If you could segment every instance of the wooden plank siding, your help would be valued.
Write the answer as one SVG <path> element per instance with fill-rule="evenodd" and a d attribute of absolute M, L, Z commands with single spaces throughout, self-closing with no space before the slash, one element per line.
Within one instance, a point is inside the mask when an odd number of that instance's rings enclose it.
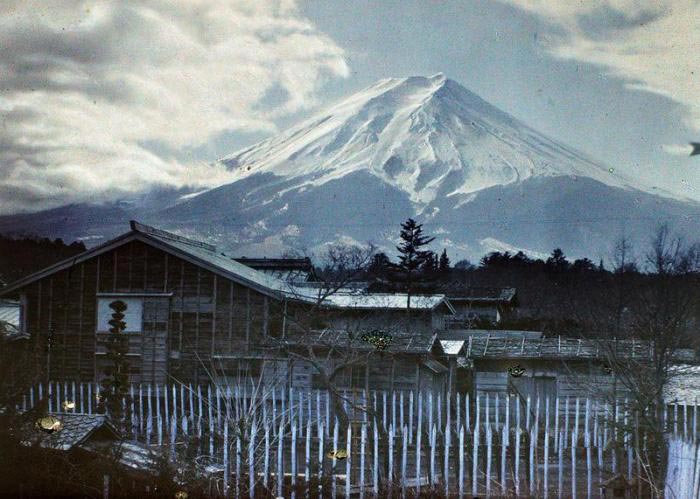
<path fill-rule="evenodd" d="M 282 351 L 271 351 L 269 338 L 292 338 L 309 328 L 325 328 L 337 320 L 358 330 L 396 321 L 403 313 L 379 311 L 348 313 L 338 310 L 325 310 L 319 315 L 312 305 L 279 300 L 139 240 L 129 240 L 109 250 L 47 275 L 16 290 L 26 301 L 27 322 L 37 365 L 50 366 L 48 378 L 53 381 L 99 382 L 108 366 L 106 342 L 109 332 L 96 330 L 103 323 L 98 316 L 100 298 L 108 299 L 141 300 L 142 326 L 127 333 L 129 340 L 130 382 L 135 383 L 163 384 L 167 382 L 208 383 L 219 377 L 230 379 L 247 375 L 262 376 L 266 384 L 273 379 L 284 385 L 302 389 L 320 388 L 314 381 L 315 368 L 306 362 L 288 360 Z M 372 357 L 371 361 L 357 367 L 362 376 L 347 375 L 346 387 L 387 390 L 434 389 L 443 387 L 446 375 L 435 373 L 420 364 L 430 354 L 416 351 L 411 353 Z M 416 332 L 429 329 L 429 317 L 414 324 Z M 46 346 L 50 330 L 54 335 L 49 357 Z"/>
<path fill-rule="evenodd" d="M 282 305 L 256 291 L 216 275 L 189 262 L 138 241 L 131 241 L 119 247 L 29 284 L 17 292 L 27 297 L 27 326 L 32 337 L 35 359 L 41 365 L 47 363 L 47 341 L 49 330 L 53 332 L 49 374 L 52 380 L 93 381 L 99 379 L 103 366 L 99 359 L 106 336 L 97 333 L 97 304 L 99 294 L 128 293 L 144 295 L 142 333 L 129 333 L 132 381 L 161 383 L 169 373 L 181 380 L 206 381 L 213 357 L 221 367 L 221 357 L 256 353 L 256 345 L 273 328 L 282 329 Z"/>

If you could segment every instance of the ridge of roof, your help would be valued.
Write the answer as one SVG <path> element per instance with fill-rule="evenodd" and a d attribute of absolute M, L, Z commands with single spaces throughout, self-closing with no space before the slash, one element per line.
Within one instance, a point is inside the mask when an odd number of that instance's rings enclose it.
<path fill-rule="evenodd" d="M 170 232 L 160 229 L 132 220 L 129 223 L 132 231 L 156 236 L 163 239 L 166 239 L 206 249 L 212 252 L 216 252 L 216 246 L 200 241 L 192 239 Z"/>

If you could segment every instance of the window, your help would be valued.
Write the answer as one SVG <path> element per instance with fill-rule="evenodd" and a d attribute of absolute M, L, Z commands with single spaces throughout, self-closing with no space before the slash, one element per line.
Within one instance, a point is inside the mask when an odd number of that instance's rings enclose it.
<path fill-rule="evenodd" d="M 109 322 L 112 318 L 114 311 L 109 305 L 118 300 L 123 302 L 127 307 L 123 313 L 126 326 L 124 332 L 131 333 L 135 333 L 142 332 L 143 316 L 143 297 L 105 296 L 98 298 L 98 305 L 97 332 L 109 332 L 110 328 Z"/>

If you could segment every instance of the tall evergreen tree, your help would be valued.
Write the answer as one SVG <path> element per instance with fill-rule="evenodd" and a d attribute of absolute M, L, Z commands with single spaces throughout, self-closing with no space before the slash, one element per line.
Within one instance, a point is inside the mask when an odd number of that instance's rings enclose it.
<path fill-rule="evenodd" d="M 391 262 L 386 254 L 381 252 L 375 254 L 372 258 L 371 262 L 367 270 L 372 277 L 379 278 L 385 277 L 386 274 L 391 267 Z"/>
<path fill-rule="evenodd" d="M 402 223 L 400 235 L 401 243 L 396 247 L 399 253 L 398 257 L 399 261 L 396 267 L 403 275 L 407 293 L 407 309 L 410 309 L 411 294 L 416 279 L 428 261 L 432 264 L 434 252 L 423 249 L 434 240 L 434 237 L 429 237 L 423 234 L 422 224 L 419 224 L 410 217 L 406 222 Z"/>
<path fill-rule="evenodd" d="M 449 270 L 450 266 L 450 261 L 445 248 L 443 251 L 440 256 L 438 268 L 440 272 L 446 272 Z"/>
<path fill-rule="evenodd" d="M 105 371 L 106 375 L 103 379 L 101 384 L 100 401 L 98 409 L 102 412 L 108 414 L 115 424 L 122 426 L 127 417 L 122 406 L 122 400 L 128 396 L 129 370 L 129 363 L 127 357 L 129 347 L 128 336 L 124 333 L 126 326 L 124 313 L 127 309 L 127 304 L 120 300 L 115 300 L 108 305 L 113 310 L 112 317 L 109 321 L 110 328 L 107 343 L 107 358 L 111 363 Z"/>

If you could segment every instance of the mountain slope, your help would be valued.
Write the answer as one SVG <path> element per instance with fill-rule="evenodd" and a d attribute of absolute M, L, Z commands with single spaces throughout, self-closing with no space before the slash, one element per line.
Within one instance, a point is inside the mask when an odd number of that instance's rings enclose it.
<path fill-rule="evenodd" d="M 94 237 L 113 235 L 118 225 L 115 218 L 133 216 L 164 228 L 206 239 L 229 251 L 248 256 L 275 256 L 289 249 L 314 250 L 329 242 L 373 242 L 393 255 L 399 223 L 411 215 L 426 223 L 426 230 L 436 236 L 435 249 L 445 247 L 453 258 L 477 258 L 492 249 L 526 249 L 534 255 L 548 254 L 554 247 L 561 247 L 569 256 L 608 257 L 616 239 L 623 235 L 640 245 L 646 243 L 655 227 L 666 222 L 693 240 L 700 231 L 700 205 L 649 188 L 528 127 L 442 75 L 382 80 L 282 133 L 221 159 L 232 172 L 233 182 L 196 195 L 190 195 L 164 210 L 153 204 L 146 210 L 127 204 L 118 205 L 122 213 L 107 214 L 104 207 L 74 209 L 19 217 L 14 222 L 59 231 L 61 211 L 71 212 L 66 230 Z M 0 232 L 13 227 L 13 219 L 0 218 Z"/>
<path fill-rule="evenodd" d="M 301 178 L 305 184 L 318 185 L 357 170 L 365 170 L 407 193 L 414 203 L 425 205 L 435 200 L 437 196 L 460 197 L 484 188 L 517 182 L 535 176 L 586 176 L 617 187 L 633 187 L 632 183 L 577 152 L 545 137 L 484 101 L 458 84 L 440 74 L 429 78 L 419 77 L 383 80 L 279 135 L 223 159 L 224 163 L 235 170 L 236 180 L 260 173 L 270 173 L 287 178 Z"/>

